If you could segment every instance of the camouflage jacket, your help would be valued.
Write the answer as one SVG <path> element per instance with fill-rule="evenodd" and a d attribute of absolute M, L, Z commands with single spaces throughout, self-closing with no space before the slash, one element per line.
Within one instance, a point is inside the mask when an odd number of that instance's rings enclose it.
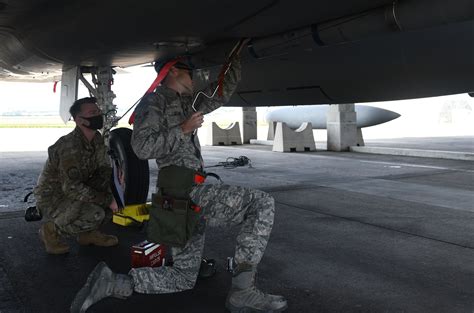
<path fill-rule="evenodd" d="M 106 154 L 106 147 L 103 139 L 98 131 L 93 139 L 90 143 L 77 126 L 72 132 L 62 137 L 53 145 L 48 148 L 48 158 L 41 174 L 34 192 L 37 201 L 53 202 L 64 197 L 77 201 L 92 203 L 105 207 L 109 206 L 113 198 L 110 188 L 112 170 Z"/>
<path fill-rule="evenodd" d="M 159 168 L 171 165 L 183 166 L 198 170 L 203 168 L 203 162 L 200 152 L 200 144 L 197 136 L 183 133 L 180 125 L 194 113 L 192 106 L 194 96 L 181 95 L 175 91 L 164 86 L 159 86 L 154 92 L 145 96 L 135 110 L 135 119 L 131 142 L 133 150 L 140 159 L 156 159 Z M 205 114 L 213 111 L 229 101 L 240 80 L 240 61 L 237 57 L 232 63 L 231 67 L 225 77 L 223 85 L 223 96 L 219 97 L 218 92 L 211 100 L 201 94 L 195 104 L 196 110 Z M 218 83 L 214 82 L 203 91 L 207 95 L 211 95 Z"/>

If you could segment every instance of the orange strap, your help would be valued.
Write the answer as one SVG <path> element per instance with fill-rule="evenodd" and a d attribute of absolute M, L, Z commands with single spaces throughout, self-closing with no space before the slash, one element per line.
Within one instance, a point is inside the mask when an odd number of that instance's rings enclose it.
<path fill-rule="evenodd" d="M 178 58 L 170 61 L 165 64 L 163 68 L 162 68 L 153 82 L 146 92 L 145 95 L 146 95 L 153 92 L 164 79 L 169 72 L 172 66 L 173 66 L 183 58 Z M 130 117 L 128 122 L 131 126 L 134 122 L 135 118 L 135 110 Z"/>
<path fill-rule="evenodd" d="M 206 176 L 198 174 L 195 174 L 194 178 L 194 182 L 197 184 L 201 184 L 205 182 Z"/>
<path fill-rule="evenodd" d="M 192 203 L 191 208 L 194 212 L 199 213 L 201 212 L 201 207 L 197 205 L 193 204 Z"/>
<path fill-rule="evenodd" d="M 197 184 L 203 184 L 205 182 L 206 178 L 206 176 L 196 173 L 194 176 L 194 182 Z M 201 207 L 197 205 L 193 204 L 192 203 L 191 207 L 194 212 L 199 213 L 201 211 Z"/>
<path fill-rule="evenodd" d="M 222 68 L 219 74 L 218 79 L 218 95 L 219 97 L 223 97 L 223 85 L 226 71 L 227 71 L 230 65 L 230 62 L 226 62 Z"/>
<path fill-rule="evenodd" d="M 234 45 L 234 47 L 226 62 L 223 66 L 219 74 L 218 79 L 218 95 L 219 97 L 223 97 L 223 86 L 225 75 L 231 65 L 232 60 L 235 54 L 242 49 L 243 44 L 245 43 L 245 39 L 243 37 L 242 40 L 241 38 L 235 47 Z"/>

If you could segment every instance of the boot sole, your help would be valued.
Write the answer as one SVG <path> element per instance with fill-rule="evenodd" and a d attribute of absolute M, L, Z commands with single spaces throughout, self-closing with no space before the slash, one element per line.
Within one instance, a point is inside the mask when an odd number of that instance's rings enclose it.
<path fill-rule="evenodd" d="M 285 311 L 288 307 L 287 303 L 284 307 L 276 310 L 260 310 L 247 307 L 236 307 L 231 304 L 228 302 L 226 302 L 226 308 L 232 313 L 279 313 Z"/>
<path fill-rule="evenodd" d="M 103 268 L 107 265 L 103 262 L 100 262 L 94 269 L 88 278 L 85 284 L 79 291 L 76 295 L 71 305 L 70 309 L 71 313 L 84 313 L 87 309 L 82 311 L 82 307 L 86 302 L 89 296 L 93 287 L 92 281 L 96 281 L 100 275 Z"/>

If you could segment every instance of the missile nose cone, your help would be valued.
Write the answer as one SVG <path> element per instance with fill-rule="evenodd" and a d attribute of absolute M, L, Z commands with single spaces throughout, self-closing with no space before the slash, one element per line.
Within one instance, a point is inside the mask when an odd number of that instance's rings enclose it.
<path fill-rule="evenodd" d="M 388 110 L 384 109 L 378 109 L 381 110 L 377 113 L 379 113 L 379 120 L 380 124 L 383 123 L 388 122 L 397 118 L 401 116 L 401 115 L 393 111 Z"/>
<path fill-rule="evenodd" d="M 355 109 L 357 113 L 357 127 L 368 127 L 377 125 L 388 122 L 401 116 L 399 114 L 392 111 L 380 108 L 370 106 L 362 105 L 357 105 Z"/>

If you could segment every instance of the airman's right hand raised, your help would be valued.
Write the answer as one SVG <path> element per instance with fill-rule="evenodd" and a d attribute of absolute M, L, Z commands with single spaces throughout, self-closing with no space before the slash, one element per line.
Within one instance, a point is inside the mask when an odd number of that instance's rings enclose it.
<path fill-rule="evenodd" d="M 191 117 L 186 120 L 180 125 L 182 130 L 184 134 L 189 134 L 193 132 L 197 129 L 201 127 L 204 121 L 204 118 L 202 112 L 196 112 L 191 115 Z"/>

